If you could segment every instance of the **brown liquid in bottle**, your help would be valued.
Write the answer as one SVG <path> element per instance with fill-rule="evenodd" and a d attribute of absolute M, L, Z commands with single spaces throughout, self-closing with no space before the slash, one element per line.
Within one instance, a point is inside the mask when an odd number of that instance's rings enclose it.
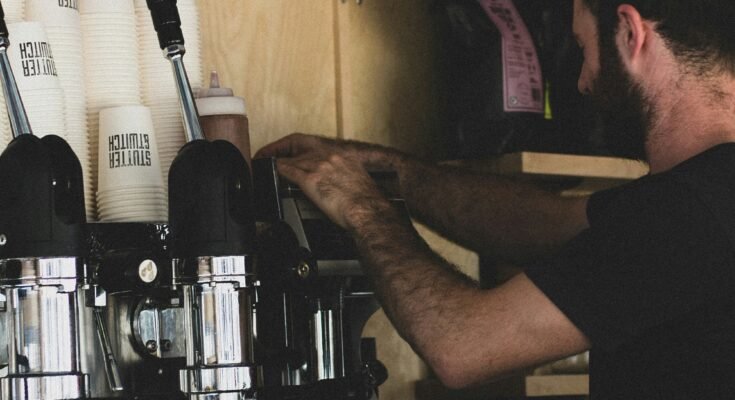
<path fill-rule="evenodd" d="M 247 116 L 235 114 L 229 114 L 225 115 L 215 115 L 201 116 L 199 119 L 206 139 L 210 141 L 217 140 L 225 140 L 234 144 L 240 151 L 247 162 L 249 167 L 251 167 L 251 153 L 249 131 L 249 122 Z"/>
<path fill-rule="evenodd" d="M 210 141 L 219 140 L 225 140 L 230 142 L 238 148 L 251 168 L 251 154 L 249 130 L 249 126 L 244 99 L 234 96 L 232 89 L 220 87 L 219 78 L 216 71 L 212 71 L 210 78 L 210 87 L 200 90 L 197 104 L 199 111 L 199 119 L 205 138 Z"/>

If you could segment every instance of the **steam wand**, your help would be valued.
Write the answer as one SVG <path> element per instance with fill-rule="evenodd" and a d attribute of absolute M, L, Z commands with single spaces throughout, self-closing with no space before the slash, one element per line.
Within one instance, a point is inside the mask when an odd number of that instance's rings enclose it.
<path fill-rule="evenodd" d="M 4 18 L 4 12 L 0 3 L 0 80 L 2 80 L 2 86 L 7 105 L 8 113 L 14 139 L 24 134 L 32 134 L 31 128 L 10 64 L 7 52 L 10 45 L 9 34 Z"/>
<path fill-rule="evenodd" d="M 186 54 L 183 33 L 180 28 L 181 22 L 175 0 L 146 0 L 151 12 L 153 23 L 158 35 L 159 43 L 164 55 L 171 63 L 179 96 L 179 100 L 182 111 L 187 142 L 205 139 L 203 132 L 198 119 L 198 113 L 182 57 Z"/>

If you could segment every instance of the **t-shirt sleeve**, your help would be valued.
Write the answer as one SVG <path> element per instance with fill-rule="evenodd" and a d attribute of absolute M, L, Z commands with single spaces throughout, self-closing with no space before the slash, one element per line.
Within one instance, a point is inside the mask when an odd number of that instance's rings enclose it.
<path fill-rule="evenodd" d="M 714 302 L 733 293 L 733 253 L 730 242 L 713 214 L 687 186 L 670 179 L 662 180 L 650 177 L 624 187 L 600 193 L 592 197 L 588 206 L 589 228 L 571 241 L 554 260 L 527 268 L 526 274 L 590 340 L 594 347 L 610 351 L 651 329 L 674 321 L 710 302 Z"/>

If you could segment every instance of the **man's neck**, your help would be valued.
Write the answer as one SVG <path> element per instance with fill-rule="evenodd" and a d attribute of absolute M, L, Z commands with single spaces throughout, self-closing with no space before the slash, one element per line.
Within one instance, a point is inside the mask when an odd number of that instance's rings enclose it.
<path fill-rule="evenodd" d="M 717 145 L 728 142 L 735 142 L 735 79 L 728 77 L 708 80 L 683 79 L 666 89 L 659 91 L 653 100 L 655 109 L 655 120 L 649 132 L 646 148 L 651 171 L 653 174 L 665 171 L 692 157 Z"/>

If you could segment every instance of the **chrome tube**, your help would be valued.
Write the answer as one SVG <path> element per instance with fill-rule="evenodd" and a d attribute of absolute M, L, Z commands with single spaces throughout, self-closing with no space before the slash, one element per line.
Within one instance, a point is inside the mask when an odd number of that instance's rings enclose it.
<path fill-rule="evenodd" d="M 171 63 L 174 75 L 176 85 L 179 96 L 179 101 L 184 121 L 184 125 L 187 141 L 188 142 L 205 139 L 198 117 L 198 113 L 192 90 L 190 86 L 183 60 L 186 48 L 182 45 L 173 45 L 164 48 L 164 54 Z"/>
<path fill-rule="evenodd" d="M 312 317 L 312 324 L 313 356 L 312 365 L 314 369 L 312 375 L 315 381 L 337 378 L 336 361 L 335 326 L 334 315 L 332 310 L 318 310 Z"/>
<path fill-rule="evenodd" d="M 94 311 L 95 323 L 99 344 L 104 356 L 104 367 L 105 373 L 110 389 L 115 392 L 124 390 L 117 362 L 113 352 L 102 309 L 98 307 L 94 307 Z"/>
<path fill-rule="evenodd" d="M 0 79 L 2 82 L 3 93 L 5 97 L 13 137 L 16 138 L 23 134 L 32 134 L 31 126 L 24 107 L 9 60 L 7 50 L 10 45 L 8 38 L 0 36 Z"/>
<path fill-rule="evenodd" d="M 73 258 L 33 259 L 12 260 L 14 267 L 6 265 L 0 273 L 0 284 L 7 298 L 9 359 L 8 376 L 0 379 L 3 400 L 44 400 L 82 399 L 87 397 L 87 377 L 82 373 L 79 342 L 79 298 L 77 294 L 77 260 Z"/>
<path fill-rule="evenodd" d="M 244 400 L 258 386 L 259 376 L 254 358 L 253 341 L 254 334 L 252 309 L 253 296 L 246 257 L 200 257 L 197 261 L 196 277 L 180 273 L 176 274 L 182 293 L 185 321 L 187 368 L 180 372 L 180 388 L 191 400 Z"/>

